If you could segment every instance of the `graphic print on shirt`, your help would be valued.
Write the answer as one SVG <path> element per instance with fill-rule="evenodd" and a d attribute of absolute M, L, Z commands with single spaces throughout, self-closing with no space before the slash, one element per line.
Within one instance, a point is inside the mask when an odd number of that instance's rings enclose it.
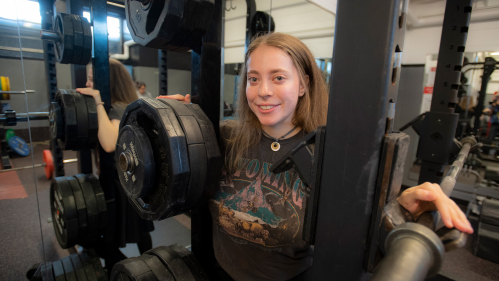
<path fill-rule="evenodd" d="M 291 244 L 302 239 L 302 222 L 304 214 L 303 198 L 305 194 L 305 190 L 301 180 L 295 172 L 287 171 L 276 175 L 270 172 L 272 164 L 266 163 L 261 163 L 256 159 L 242 159 L 239 163 L 239 169 L 228 181 L 222 180 L 219 185 L 219 189 L 210 201 L 210 208 L 216 222 L 227 234 L 268 247 L 278 247 Z"/>

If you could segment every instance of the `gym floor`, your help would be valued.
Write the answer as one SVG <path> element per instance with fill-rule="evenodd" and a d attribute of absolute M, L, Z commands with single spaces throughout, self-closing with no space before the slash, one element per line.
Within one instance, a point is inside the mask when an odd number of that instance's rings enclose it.
<path fill-rule="evenodd" d="M 50 182 L 46 177 L 43 166 L 38 168 L 0 173 L 0 276 L 0 280 L 26 280 L 25 273 L 32 265 L 44 261 L 55 261 L 74 253 L 75 249 L 62 249 L 59 245 L 55 236 L 51 218 L 49 194 Z M 185 246 L 190 245 L 190 218 L 184 214 L 176 217 L 154 223 L 156 228 L 151 234 L 154 247 L 176 243 Z M 11 158 L 12 168 L 42 163 L 42 154 L 44 149 L 49 149 L 48 142 L 33 143 L 33 156 Z M 136 244 L 128 244 L 126 248 L 120 249 L 127 257 L 140 256 Z M 78 174 L 77 162 L 65 164 L 65 174 L 69 176 Z M 77 157 L 76 152 L 72 151 L 64 151 L 64 159 L 72 159 Z"/>

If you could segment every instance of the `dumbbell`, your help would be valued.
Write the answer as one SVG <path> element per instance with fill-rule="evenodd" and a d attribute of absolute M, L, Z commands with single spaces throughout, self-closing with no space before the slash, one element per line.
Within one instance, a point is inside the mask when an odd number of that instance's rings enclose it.
<path fill-rule="evenodd" d="M 38 167 L 44 167 L 47 179 L 52 179 L 54 171 L 54 167 L 53 158 L 50 150 L 44 150 L 43 153 L 43 164 L 38 164 L 34 165 L 15 168 L 10 169 L 6 169 L 0 170 L 0 173 L 14 171 L 22 170 L 26 169 L 30 169 Z M 78 159 L 67 159 L 62 161 L 64 162 L 62 163 L 72 163 L 78 161 Z"/>
<path fill-rule="evenodd" d="M 107 211 L 106 202 L 103 191 L 98 180 L 94 175 L 88 174 L 81 174 L 69 177 L 58 177 L 52 180 L 50 188 L 50 202 L 53 224 L 57 240 L 60 246 L 64 249 L 94 241 L 103 235 L 107 226 Z"/>

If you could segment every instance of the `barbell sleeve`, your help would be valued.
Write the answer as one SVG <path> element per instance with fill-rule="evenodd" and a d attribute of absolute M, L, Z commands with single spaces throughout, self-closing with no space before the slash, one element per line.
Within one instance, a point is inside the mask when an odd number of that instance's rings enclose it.
<path fill-rule="evenodd" d="M 47 30 L 41 30 L 40 33 L 40 38 L 43 40 L 50 40 L 56 42 L 60 42 L 61 40 L 60 35 L 56 32 L 51 31 Z"/>
<path fill-rule="evenodd" d="M 48 112 L 33 112 L 29 113 L 16 113 L 16 121 L 28 121 L 28 117 L 30 121 L 37 120 L 46 120 L 49 118 L 48 114 L 49 116 Z M 5 114 L 0 114 L 0 122 L 4 122 L 8 119 L 5 116 Z"/>

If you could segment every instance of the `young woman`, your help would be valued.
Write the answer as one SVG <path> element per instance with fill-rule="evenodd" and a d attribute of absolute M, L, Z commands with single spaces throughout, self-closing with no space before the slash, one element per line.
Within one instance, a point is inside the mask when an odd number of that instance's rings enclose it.
<path fill-rule="evenodd" d="M 301 41 L 290 35 L 274 33 L 255 39 L 249 46 L 241 72 L 241 80 L 236 120 L 221 127 L 221 135 L 225 145 L 225 178 L 217 192 L 210 202 L 210 208 L 214 222 L 213 241 L 216 259 L 222 268 L 235 280 L 306 280 L 307 270 L 312 264 L 313 250 L 301 237 L 305 208 L 303 201 L 305 191 L 297 173 L 290 171 L 276 175 L 269 172 L 271 165 L 282 157 L 308 133 L 326 123 L 328 97 L 326 88 L 320 72 L 310 51 Z M 469 233 L 474 232 L 465 216 L 456 204 L 445 195 L 437 184 L 426 183 L 406 190 L 398 199 L 399 203 L 416 217 L 427 211 L 438 209 L 446 226 L 454 227 Z M 185 99 L 180 96 L 171 96 L 166 98 Z"/>
<path fill-rule="evenodd" d="M 97 253 L 102 253 L 101 257 L 107 259 L 105 264 L 109 274 L 115 263 L 126 258 L 118 248 L 125 247 L 127 243 L 137 243 L 140 252 L 142 253 L 152 248 L 152 241 L 149 232 L 154 230 L 153 222 L 141 219 L 130 204 L 120 185 L 117 175 L 116 166 L 113 167 L 103 167 L 100 174 L 108 173 L 110 181 L 103 186 L 103 190 L 105 194 L 106 200 L 114 199 L 114 203 L 107 204 L 108 212 L 115 213 L 115 217 L 109 217 L 108 228 L 107 233 L 114 233 L 114 237 L 107 237 L 91 246 L 97 249 Z M 93 80 L 92 67 L 89 68 L 86 88 L 77 88 L 76 90 L 82 94 L 88 95 L 94 98 L 96 105 L 99 125 L 98 134 L 99 143 L 106 152 L 111 153 L 115 151 L 116 142 L 118 137 L 120 120 L 128 104 L 138 99 L 133 82 L 129 74 L 123 65 L 118 60 L 110 59 L 109 61 L 110 75 L 111 109 L 107 115 L 99 90 L 93 89 Z"/>

